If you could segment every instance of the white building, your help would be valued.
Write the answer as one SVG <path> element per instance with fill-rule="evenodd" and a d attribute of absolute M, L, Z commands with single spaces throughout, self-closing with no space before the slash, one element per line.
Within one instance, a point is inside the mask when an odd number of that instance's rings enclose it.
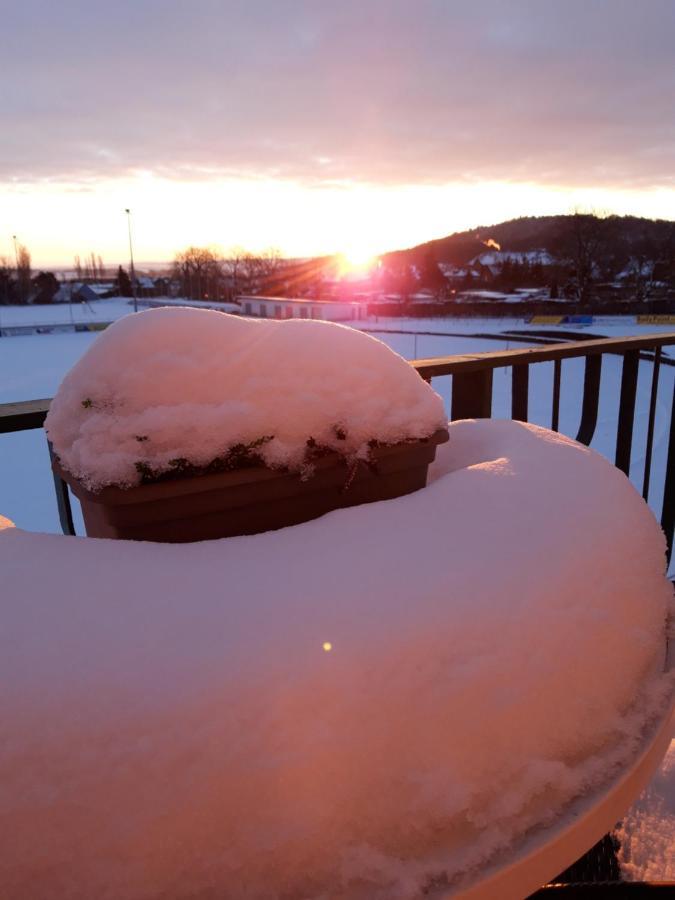
<path fill-rule="evenodd" d="M 241 315 L 265 318 L 286 319 L 293 318 L 320 319 L 328 321 L 345 321 L 366 319 L 367 315 L 367 303 L 355 301 L 334 301 L 278 297 L 271 297 L 250 295 L 238 297 L 241 307 Z"/>

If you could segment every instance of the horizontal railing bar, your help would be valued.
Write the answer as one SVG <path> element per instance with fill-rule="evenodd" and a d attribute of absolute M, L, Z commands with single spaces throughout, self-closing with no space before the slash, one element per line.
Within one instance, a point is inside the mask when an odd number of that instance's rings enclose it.
<path fill-rule="evenodd" d="M 675 345 L 675 333 L 646 335 L 572 342 L 492 352 L 423 359 L 412 361 L 411 365 L 425 378 L 460 373 L 467 373 L 487 368 L 496 368 L 608 353 L 613 354 L 622 354 L 629 350 L 653 349 L 657 347 Z"/>
<path fill-rule="evenodd" d="M 42 427 L 52 399 L 44 399 L 15 402 L 0 404 L 0 433 L 7 433 L 35 429 Z"/>

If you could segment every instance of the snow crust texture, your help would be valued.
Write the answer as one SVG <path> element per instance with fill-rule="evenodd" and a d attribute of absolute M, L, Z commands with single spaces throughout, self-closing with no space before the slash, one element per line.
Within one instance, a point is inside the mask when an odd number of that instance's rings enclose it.
<path fill-rule="evenodd" d="M 675 881 L 675 739 L 673 739 L 665 758 L 653 780 L 624 818 L 616 833 L 620 843 L 619 858 L 623 877 L 627 880 L 638 881 Z"/>
<path fill-rule="evenodd" d="M 613 776 L 634 756 L 646 726 L 666 705 L 673 683 L 663 673 L 664 624 L 672 593 L 663 573 L 665 542 L 652 514 L 622 473 L 594 452 L 558 435 L 517 422 L 485 421 L 452 423 L 450 443 L 440 447 L 428 487 L 408 497 L 334 512 L 309 523 L 265 534 L 190 545 L 142 544 L 0 530 L 1 608 L 0 693 L 4 738 L 0 746 L 0 885 L 9 899 L 221 900 L 419 900 L 434 886 L 453 885 L 515 842 L 529 829 L 553 821 L 571 800 Z"/>
<path fill-rule="evenodd" d="M 101 335 L 65 377 L 53 401 L 45 426 L 63 466 L 94 490 L 110 483 L 127 486 L 140 482 L 140 471 L 167 472 L 180 460 L 201 467 L 226 454 L 234 445 L 251 446 L 269 437 L 255 451 L 268 465 L 302 469 L 308 439 L 348 456 L 367 456 L 369 440 L 390 443 L 427 436 L 446 424 L 442 400 L 403 359 L 375 338 L 337 324 L 307 320 L 252 320 L 204 309 L 169 308 L 144 311 L 118 320 Z"/>

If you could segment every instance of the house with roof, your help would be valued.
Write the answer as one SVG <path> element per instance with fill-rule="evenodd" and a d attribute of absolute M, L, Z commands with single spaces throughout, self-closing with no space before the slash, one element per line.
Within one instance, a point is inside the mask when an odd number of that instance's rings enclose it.
<path fill-rule="evenodd" d="M 558 264 L 555 259 L 546 249 L 538 249 L 527 251 L 509 251 L 489 249 L 473 258 L 468 265 L 477 272 L 479 276 L 489 280 L 498 276 L 502 271 L 505 265 L 518 266 L 525 268 L 531 268 L 538 266 L 544 268 Z"/>

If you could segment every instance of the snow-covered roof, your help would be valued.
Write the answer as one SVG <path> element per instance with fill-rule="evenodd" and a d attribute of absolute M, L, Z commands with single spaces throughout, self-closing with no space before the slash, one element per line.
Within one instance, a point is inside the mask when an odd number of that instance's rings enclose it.
<path fill-rule="evenodd" d="M 624 280 L 638 276 L 643 277 L 649 277 L 652 273 L 656 264 L 655 261 L 649 260 L 639 261 L 636 259 L 632 258 L 623 270 L 616 275 L 616 280 Z"/>
<path fill-rule="evenodd" d="M 443 275 L 450 277 L 459 275 L 465 273 L 466 270 L 463 268 L 455 265 L 451 263 L 439 263 L 438 265 Z"/>
<path fill-rule="evenodd" d="M 98 300 L 102 293 L 106 293 L 108 289 L 100 291 L 94 290 L 95 285 L 85 284 L 81 284 L 78 286 L 74 286 L 71 295 L 73 298 L 77 296 L 85 300 Z"/>
<path fill-rule="evenodd" d="M 59 288 L 52 298 L 52 302 L 57 303 L 69 302 L 71 298 L 71 286 L 67 284 L 61 284 Z"/>
<path fill-rule="evenodd" d="M 470 265 L 480 265 L 490 267 L 503 265 L 507 260 L 513 263 L 517 263 L 522 264 L 526 262 L 530 265 L 538 264 L 544 266 L 554 265 L 555 261 L 554 257 L 544 249 L 538 249 L 529 251 L 503 251 L 491 250 L 485 251 L 475 257 L 470 261 Z"/>
<path fill-rule="evenodd" d="M 298 304 L 312 306 L 329 306 L 333 307 L 340 303 L 358 304 L 359 301 L 348 299 L 332 299 L 328 300 L 299 297 L 280 297 L 260 295 L 240 295 L 236 298 L 240 303 L 265 301 L 266 303 L 281 304 Z"/>

